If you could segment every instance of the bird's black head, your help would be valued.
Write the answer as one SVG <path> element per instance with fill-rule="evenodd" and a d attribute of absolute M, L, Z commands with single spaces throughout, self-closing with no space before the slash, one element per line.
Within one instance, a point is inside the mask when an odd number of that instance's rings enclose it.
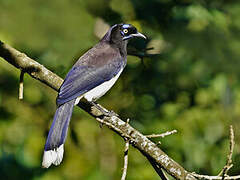
<path fill-rule="evenodd" d="M 121 24 L 120 27 L 120 32 L 122 36 L 123 41 L 124 40 L 126 40 L 136 37 L 138 37 L 146 39 L 146 38 L 143 34 L 139 33 L 135 27 L 133 25 L 129 24 Z"/>
<path fill-rule="evenodd" d="M 125 41 L 133 38 L 138 37 L 146 39 L 146 38 L 143 34 L 139 33 L 135 27 L 133 25 L 129 24 L 116 24 L 111 27 L 107 33 L 103 38 L 105 40 L 115 43 L 119 44 L 120 43 L 124 43 L 128 41 Z"/>

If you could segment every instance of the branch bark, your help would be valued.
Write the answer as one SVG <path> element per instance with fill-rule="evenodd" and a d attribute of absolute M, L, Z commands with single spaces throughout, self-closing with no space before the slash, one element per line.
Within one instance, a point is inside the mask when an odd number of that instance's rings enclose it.
<path fill-rule="evenodd" d="M 129 141 L 127 141 L 125 142 L 124 157 L 124 164 L 123 171 L 122 175 L 121 180 L 125 180 L 126 178 L 127 173 L 128 161 L 128 157 L 129 145 Z"/>
<path fill-rule="evenodd" d="M 105 125 L 112 130 L 118 134 L 123 138 L 128 140 L 131 145 L 139 150 L 145 157 L 150 158 L 156 167 L 160 167 L 166 171 L 170 175 L 176 179 L 182 180 L 184 179 L 191 180 L 196 179 L 191 173 L 187 171 L 181 166 L 160 149 L 156 144 L 151 141 L 145 136 L 125 122 L 118 117 L 114 116 L 111 117 L 105 116 L 97 109 L 89 103 L 85 101 L 79 101 L 81 102 L 77 105 L 93 117 L 99 122 Z M 64 80 L 46 68 L 42 65 L 10 46 L 0 41 L 0 57 L 1 57 L 14 66 L 22 71 L 29 74 L 32 77 L 40 81 L 53 89 L 57 91 Z"/>

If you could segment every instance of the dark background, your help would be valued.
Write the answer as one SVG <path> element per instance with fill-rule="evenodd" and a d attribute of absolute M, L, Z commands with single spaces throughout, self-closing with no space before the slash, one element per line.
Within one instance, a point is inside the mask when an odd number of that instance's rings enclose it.
<path fill-rule="evenodd" d="M 229 124 L 234 126 L 236 143 L 233 156 L 234 167 L 230 171 L 230 175 L 239 174 L 240 170 L 240 83 L 239 79 L 240 33 L 240 2 L 231 0 L 103 0 L 53 0 L 49 1 L 39 0 L 0 0 L 0 40 L 11 45 L 34 59 L 62 77 L 66 74 L 78 57 L 98 42 L 110 25 L 123 22 L 131 23 L 149 38 L 146 44 L 141 39 L 130 43 L 141 50 L 145 48 L 154 47 L 149 53 L 156 53 L 160 55 L 144 59 L 143 64 L 139 58 L 132 56 L 128 56 L 128 64 L 121 77 L 113 88 L 98 102 L 120 114 L 123 119 L 130 118 L 130 124 L 144 134 L 159 133 L 174 129 L 178 130 L 178 133 L 162 139 L 153 139 L 157 142 L 161 140 L 161 148 L 171 157 L 178 162 L 188 170 L 204 174 L 217 175 L 225 164 L 229 146 Z M 65 146 L 65 153 L 63 162 L 60 166 L 47 169 L 41 169 L 41 160 L 45 141 L 49 127 L 56 109 L 55 104 L 56 92 L 26 75 L 24 81 L 24 101 L 18 101 L 18 84 L 20 72 L 2 59 L 0 59 L 0 176 L 6 179 L 32 179 L 37 180 L 64 179 L 105 180 L 120 179 L 123 165 L 123 157 L 124 141 L 117 135 L 105 127 L 101 129 L 96 121 L 79 108 L 75 108 L 71 122 L 71 126 Z M 145 158 L 135 148 L 130 148 L 127 180 L 151 180 L 159 178 Z"/>

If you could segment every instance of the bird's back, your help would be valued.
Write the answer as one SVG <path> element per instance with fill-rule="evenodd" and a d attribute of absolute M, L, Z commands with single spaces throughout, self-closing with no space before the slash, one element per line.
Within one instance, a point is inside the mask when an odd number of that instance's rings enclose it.
<path fill-rule="evenodd" d="M 108 81 L 115 77 L 125 67 L 126 63 L 126 56 L 122 54 L 118 48 L 105 41 L 101 41 L 89 50 L 82 56 L 79 59 L 74 65 L 67 75 L 60 89 L 57 99 L 57 104 L 60 105 L 66 102 L 83 95 L 87 92 L 102 84 L 103 83 Z"/>
<path fill-rule="evenodd" d="M 120 64 L 125 63 L 126 65 L 126 56 L 121 54 L 120 49 L 115 46 L 114 46 L 109 43 L 104 41 L 100 41 L 100 42 L 90 49 L 82 56 L 79 59 L 75 64 L 73 67 L 85 65 L 95 67 L 100 67 L 106 65 L 106 64 L 110 64 L 114 62 L 119 62 Z"/>

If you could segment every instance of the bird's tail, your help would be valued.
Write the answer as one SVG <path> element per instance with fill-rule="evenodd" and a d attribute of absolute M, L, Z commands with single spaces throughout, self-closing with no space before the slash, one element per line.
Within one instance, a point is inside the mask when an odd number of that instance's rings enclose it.
<path fill-rule="evenodd" d="M 44 151 L 43 159 L 42 163 L 42 167 L 47 168 L 52 164 L 57 165 L 61 163 L 63 156 L 64 148 L 64 144 L 67 134 L 67 132 L 69 124 L 72 114 L 73 108 L 75 101 L 75 99 L 74 99 L 58 107 L 55 113 L 53 122 L 50 129 L 45 146 Z"/>

